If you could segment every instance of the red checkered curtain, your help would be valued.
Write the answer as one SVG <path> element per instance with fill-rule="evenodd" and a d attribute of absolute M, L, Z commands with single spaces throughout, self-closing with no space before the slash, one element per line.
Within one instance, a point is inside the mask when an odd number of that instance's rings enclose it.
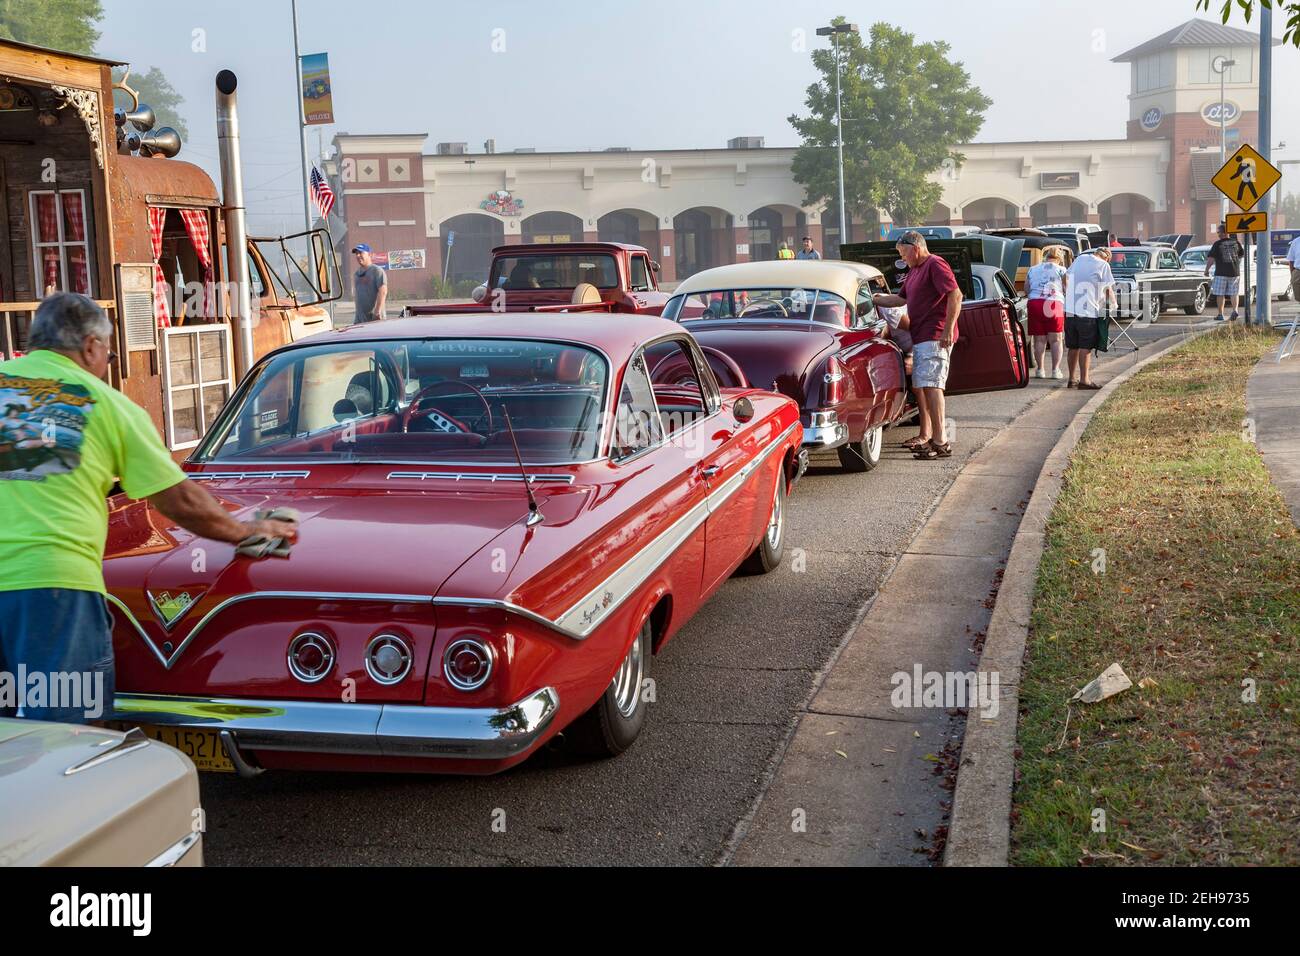
<path fill-rule="evenodd" d="M 52 290 L 56 290 L 61 286 L 58 223 L 58 206 L 56 195 L 52 193 L 35 194 L 36 211 L 37 239 L 38 243 L 56 243 L 52 246 L 45 246 L 40 249 L 41 267 L 41 288 L 39 294 L 41 298 Z"/>
<path fill-rule="evenodd" d="M 213 299 L 213 291 L 212 284 L 214 275 L 210 241 L 210 230 L 207 210 L 193 209 L 180 209 L 179 211 L 192 244 L 202 267 L 202 278 L 204 286 L 203 317 L 208 320 L 216 319 L 212 309 Z"/>
<path fill-rule="evenodd" d="M 154 292 L 155 315 L 159 327 L 169 327 L 171 323 L 167 305 L 168 289 L 160 264 L 164 224 L 167 208 L 148 206 L 151 246 L 154 263 L 154 273 L 155 277 Z"/>
<path fill-rule="evenodd" d="M 84 210 L 82 193 L 68 192 L 61 195 L 64 220 L 64 243 L 82 243 L 82 246 L 67 246 L 68 269 L 71 291 L 89 295 L 91 290 L 88 269 Z"/>

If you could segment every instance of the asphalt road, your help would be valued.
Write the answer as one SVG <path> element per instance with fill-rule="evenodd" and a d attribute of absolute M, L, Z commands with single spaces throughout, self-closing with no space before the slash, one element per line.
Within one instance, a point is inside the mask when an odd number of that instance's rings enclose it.
<path fill-rule="evenodd" d="M 840 475 L 831 458 L 812 468 L 789 501 L 786 553 L 782 568 L 764 577 L 731 579 L 652 663 L 658 691 L 646 729 L 633 748 L 615 760 L 591 763 L 574 760 L 558 745 L 511 771 L 493 778 L 275 772 L 250 781 L 221 775 L 201 775 L 208 826 L 205 854 L 208 865 L 714 864 L 725 858 L 738 822 L 751 812 L 793 726 L 794 714 L 815 688 L 820 671 L 863 612 L 880 582 L 966 458 L 1034 400 L 1065 383 L 1033 379 L 1025 390 L 954 398 L 949 407 L 957 429 L 956 455 L 946 462 L 916 462 L 897 443 L 915 431 L 907 426 L 886 433 L 885 461 L 868 475 Z M 1182 332 L 1185 321 L 1172 315 L 1134 335 L 1146 343 Z"/>

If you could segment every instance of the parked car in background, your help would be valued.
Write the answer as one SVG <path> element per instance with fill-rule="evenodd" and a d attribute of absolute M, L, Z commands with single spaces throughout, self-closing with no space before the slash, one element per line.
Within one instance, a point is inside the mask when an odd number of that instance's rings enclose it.
<path fill-rule="evenodd" d="M 252 369 L 184 468 L 236 516 L 248 517 L 268 500 L 299 509 L 302 538 L 287 559 L 241 557 L 229 546 L 205 541 L 206 566 L 197 571 L 191 555 L 194 539 L 145 503 L 112 499 L 105 574 L 114 621 L 118 711 L 158 735 L 183 731 L 180 743 L 216 758 L 209 769 L 254 774 L 265 768 L 492 773 L 520 763 L 560 732 L 581 752 L 610 757 L 632 745 L 648 715 L 643 690 L 655 654 L 736 569 L 770 572 L 783 554 L 787 494 L 805 467 L 799 409 L 783 395 L 719 385 L 697 343 L 682 326 L 646 315 L 618 319 L 533 313 L 392 319 L 318 336 L 274 352 Z"/>
<path fill-rule="evenodd" d="M 890 229 L 885 238 L 889 241 L 895 241 L 907 231 L 916 231 L 928 239 L 942 238 L 949 239 L 980 233 L 982 229 L 976 226 L 961 225 L 957 226 L 896 226 Z"/>
<path fill-rule="evenodd" d="M 1200 270 L 1188 269 L 1183 265 L 1174 246 L 1164 244 L 1139 246 L 1128 246 L 1112 250 L 1111 268 L 1116 280 L 1118 315 L 1153 322 L 1168 308 L 1181 308 L 1187 315 L 1200 316 L 1209 300 L 1210 279 Z"/>
<path fill-rule="evenodd" d="M 1077 223 L 1049 225 L 1037 227 L 1046 235 L 1058 238 L 1067 244 L 1076 255 L 1090 248 L 1096 248 L 1108 245 L 1109 232 L 1095 224 Z"/>
<path fill-rule="evenodd" d="M 1073 261 L 1075 253 L 1069 245 L 1060 238 L 1049 235 L 1042 230 L 1031 228 L 1007 228 L 989 230 L 989 234 L 1009 239 L 1023 239 L 1019 262 L 1014 273 L 1014 288 L 1020 293 L 1026 292 L 1026 282 L 1028 270 L 1042 262 L 1047 249 L 1055 247 L 1061 250 L 1063 263 L 1067 269 Z"/>
<path fill-rule="evenodd" d="M 643 246 L 599 241 L 595 243 L 543 243 L 508 245 L 494 248 L 487 281 L 473 291 L 474 303 L 417 305 L 406 306 L 403 315 L 457 315 L 481 313 L 487 308 L 497 312 L 618 312 L 659 315 L 668 297 L 658 286 L 659 265 Z"/>
<path fill-rule="evenodd" d="M 1192 234 L 1171 233 L 1159 235 L 1152 237 L 1146 242 L 1151 245 L 1162 244 L 1168 244 L 1181 254 L 1184 251 L 1193 243 L 1196 237 Z"/>
<path fill-rule="evenodd" d="M 886 325 L 871 300 L 874 293 L 890 291 L 884 275 L 874 264 L 852 261 L 869 254 L 867 248 L 885 250 L 896 259 L 893 242 L 886 241 L 842 245 L 843 261 L 751 262 L 700 271 L 679 285 L 663 314 L 688 328 L 723 376 L 741 374 L 749 384 L 778 391 L 797 401 L 804 428 L 804 447 L 811 451 L 835 450 L 844 471 L 861 472 L 875 468 L 880 459 L 884 430 L 914 411 L 903 355 L 895 343 L 881 334 Z M 1023 337 L 1018 334 L 1013 309 L 1001 301 L 964 303 L 947 389 L 949 394 L 1020 387 L 1028 382 Z M 971 289 L 968 269 L 965 289 Z"/>
<path fill-rule="evenodd" d="M 182 753 L 135 730 L 125 732 L 98 727 L 0 718 L 0 866 L 70 866 L 83 867 L 202 866 L 202 816 L 196 768 Z"/>
<path fill-rule="evenodd" d="M 1288 300 L 1292 298 L 1292 290 L 1290 280 L 1290 268 L 1286 260 L 1270 257 L 1270 293 L 1273 298 L 1280 300 Z M 1204 272 L 1207 256 L 1211 245 L 1199 245 L 1187 248 L 1182 254 L 1181 261 L 1184 268 Z M 1252 244 L 1248 264 L 1243 262 L 1244 268 L 1249 270 L 1249 274 L 1253 297 L 1258 246 Z M 1215 271 L 1213 263 L 1210 264 L 1210 275 L 1213 276 Z M 1245 290 L 1244 279 L 1240 287 L 1244 296 Z"/>

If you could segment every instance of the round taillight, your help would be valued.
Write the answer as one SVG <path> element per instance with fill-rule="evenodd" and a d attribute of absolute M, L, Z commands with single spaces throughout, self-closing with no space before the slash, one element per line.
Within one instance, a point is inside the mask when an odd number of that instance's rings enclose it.
<path fill-rule="evenodd" d="M 292 640 L 287 653 L 287 661 L 290 672 L 297 679 L 305 683 L 316 683 L 323 679 L 332 669 L 336 657 L 334 649 L 328 638 L 316 632 L 307 632 L 297 636 Z"/>
<path fill-rule="evenodd" d="M 473 691 L 483 686 L 491 676 L 493 665 L 493 655 L 489 646 L 477 640 L 469 639 L 461 639 L 450 644 L 444 654 L 444 671 L 449 682 L 458 689 L 465 691 Z"/>
<path fill-rule="evenodd" d="M 381 684 L 389 685 L 399 683 L 411 669 L 412 655 L 410 647 L 406 640 L 396 634 L 384 633 L 373 638 L 367 647 L 366 656 L 366 668 L 371 678 Z"/>

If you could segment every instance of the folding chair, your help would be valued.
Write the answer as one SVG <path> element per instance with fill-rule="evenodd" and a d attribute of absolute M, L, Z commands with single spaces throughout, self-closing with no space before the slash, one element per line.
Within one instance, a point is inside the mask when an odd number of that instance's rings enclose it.
<path fill-rule="evenodd" d="M 1113 348 L 1123 339 L 1130 343 L 1126 349 L 1136 352 L 1139 348 L 1139 344 L 1130 336 L 1129 331 L 1140 319 L 1140 315 L 1131 315 L 1127 324 L 1123 324 L 1121 317 L 1117 315 L 1112 315 L 1108 308 L 1107 313 L 1108 320 L 1116 323 L 1118 330 L 1110 340 L 1110 347 L 1107 351 Z"/>

